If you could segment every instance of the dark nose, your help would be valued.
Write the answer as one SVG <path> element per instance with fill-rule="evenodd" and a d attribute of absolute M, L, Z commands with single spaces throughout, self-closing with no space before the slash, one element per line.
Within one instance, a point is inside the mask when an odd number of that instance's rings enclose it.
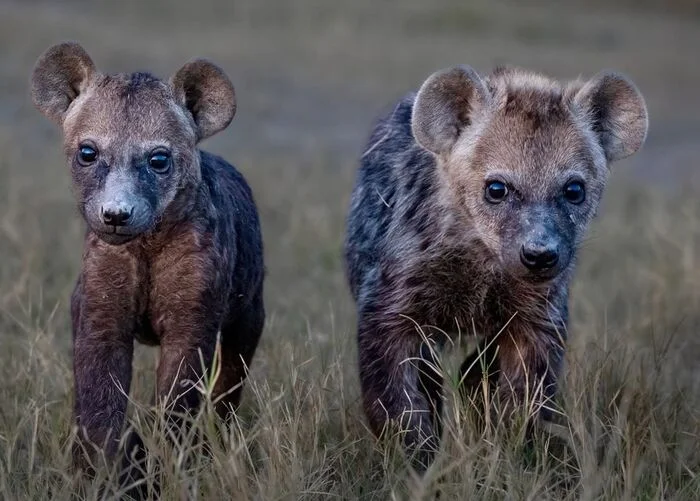
<path fill-rule="evenodd" d="M 535 271 L 546 270 L 554 267 L 557 263 L 559 258 L 557 250 L 551 247 L 539 246 L 524 246 L 521 249 L 520 257 L 523 264 L 529 269 Z"/>
<path fill-rule="evenodd" d="M 117 226 L 123 226 L 127 225 L 130 218 L 133 212 L 133 208 L 127 210 L 123 208 L 115 209 L 102 209 L 102 217 L 104 224 L 108 225 Z"/>

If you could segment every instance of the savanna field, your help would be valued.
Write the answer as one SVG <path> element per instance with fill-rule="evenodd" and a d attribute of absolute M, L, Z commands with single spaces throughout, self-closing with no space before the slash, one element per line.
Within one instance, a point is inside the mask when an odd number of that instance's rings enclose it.
<path fill-rule="evenodd" d="M 152 452 L 148 479 L 153 480 L 156 463 L 162 467 L 162 499 L 290 500 L 295 499 L 435 499 L 503 500 L 700 500 L 700 178 L 697 173 L 700 130 L 699 67 L 700 19 L 695 2 L 545 2 L 434 0 L 329 2 L 325 0 L 271 1 L 22 1 L 0 0 L 0 451 L 0 500 L 111 499 L 120 497 L 111 468 L 100 468 L 95 483 L 70 474 L 72 375 L 69 299 L 79 267 L 84 224 L 76 211 L 58 129 L 32 108 L 27 84 L 35 59 L 50 45 L 63 40 L 79 40 L 104 72 L 148 70 L 165 79 L 190 57 L 206 56 L 222 66 L 236 86 L 239 109 L 230 128 L 201 145 L 235 164 L 251 183 L 261 215 L 265 241 L 267 321 L 234 427 L 227 432 L 208 407 L 193 419 L 207 447 L 193 439 L 183 451 L 169 445 L 158 410 L 150 408 L 158 350 L 137 346 L 129 416 Z M 343 273 L 341 251 L 345 216 L 359 155 L 373 119 L 405 91 L 416 88 L 432 71 L 461 62 L 484 72 L 501 62 L 525 66 L 564 79 L 612 68 L 628 74 L 643 92 L 650 110 L 650 133 L 640 153 L 615 165 L 600 213 L 584 244 L 572 292 L 568 350 L 555 426 L 538 434 L 533 447 L 525 446 L 522 431 L 481 423 L 457 397 L 458 346 L 446 358 L 446 426 L 437 463 L 424 478 L 413 477 L 394 443 L 376 441 L 366 427 L 360 401 L 352 304 Z"/>

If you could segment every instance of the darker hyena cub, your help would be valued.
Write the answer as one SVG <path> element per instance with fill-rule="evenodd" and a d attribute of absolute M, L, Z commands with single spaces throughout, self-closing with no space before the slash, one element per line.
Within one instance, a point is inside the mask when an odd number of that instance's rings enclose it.
<path fill-rule="evenodd" d="M 345 248 L 348 279 L 357 304 L 360 373 L 365 410 L 375 434 L 392 420 L 404 428 L 406 449 L 418 452 L 418 466 L 429 463 L 438 444 L 442 378 L 434 371 L 433 347 L 444 341 L 444 333 L 475 330 L 483 338 L 481 352 L 487 361 L 494 361 L 488 376 L 507 408 L 534 395 L 540 417 L 549 417 L 546 400 L 553 395 L 563 355 L 567 321 L 567 297 L 577 249 L 598 206 L 608 177 L 608 164 L 638 151 L 647 133 L 647 114 L 644 100 L 634 85 L 620 74 L 603 73 L 590 80 L 560 84 L 542 76 L 516 69 L 500 69 L 483 78 L 468 67 L 457 67 L 432 74 L 418 92 L 402 99 L 391 114 L 377 123 L 363 157 L 351 203 Z M 462 364 L 465 384 L 481 381 L 481 359 L 475 354 Z"/>
<path fill-rule="evenodd" d="M 160 345 L 160 358 L 157 370 L 157 395 L 178 412 L 197 407 L 201 394 L 195 386 L 202 375 L 202 363 L 210 367 L 220 332 L 221 370 L 213 392 L 220 398 L 217 410 L 224 416 L 238 403 L 243 382 L 263 328 L 263 253 L 258 215 L 251 191 L 240 173 L 225 160 L 197 149 L 197 143 L 229 126 L 236 109 L 233 84 L 219 67 L 202 59 L 186 63 L 168 82 L 147 73 L 105 74 L 98 72 L 88 54 L 78 44 L 66 43 L 52 47 L 38 59 L 32 78 L 32 98 L 40 111 L 63 127 L 65 154 L 71 171 L 79 209 L 87 224 L 81 271 L 72 298 L 75 399 L 74 415 L 83 440 L 103 449 L 109 458 L 116 453 L 127 406 L 127 395 L 131 381 L 134 340 L 150 345 Z M 84 464 L 80 448 L 76 448 L 76 462 Z"/>

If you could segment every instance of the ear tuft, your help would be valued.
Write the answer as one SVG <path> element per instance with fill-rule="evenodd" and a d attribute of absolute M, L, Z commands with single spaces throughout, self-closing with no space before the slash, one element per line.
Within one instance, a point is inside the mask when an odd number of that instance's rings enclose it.
<path fill-rule="evenodd" d="M 234 87 L 224 71 L 216 65 L 204 59 L 196 59 L 187 63 L 171 78 L 170 83 L 176 99 L 192 116 L 196 125 L 198 141 L 206 138 L 226 128 L 232 120 L 236 111 L 236 101 Z"/>
<path fill-rule="evenodd" d="M 34 105 L 47 117 L 60 125 L 63 121 L 67 110 L 71 103 L 87 88 L 95 73 L 95 65 L 87 53 L 80 44 L 73 42 L 65 42 L 51 47 L 37 60 L 31 78 L 31 94 Z"/>
<path fill-rule="evenodd" d="M 613 72 L 602 72 L 584 84 L 575 96 L 574 101 L 587 113 L 594 132 L 597 136 L 609 162 L 615 161 L 630 156 L 640 149 L 644 142 L 648 131 L 648 115 L 645 100 L 635 85 L 623 75 Z"/>
<path fill-rule="evenodd" d="M 412 117 L 412 126 L 414 137 L 421 146 L 438 155 L 444 155 L 450 151 L 463 129 L 471 124 L 476 113 L 490 103 L 490 94 L 484 81 L 470 66 L 457 66 L 433 73 L 422 85 L 415 99 Z"/>

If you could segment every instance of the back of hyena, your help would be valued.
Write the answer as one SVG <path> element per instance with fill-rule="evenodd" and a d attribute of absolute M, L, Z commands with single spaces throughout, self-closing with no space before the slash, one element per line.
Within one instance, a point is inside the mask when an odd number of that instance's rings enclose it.
<path fill-rule="evenodd" d="M 226 416 L 239 402 L 243 382 L 263 329 L 263 248 L 257 211 L 250 188 L 239 172 L 223 159 L 197 149 L 197 143 L 228 126 L 236 110 L 234 88 L 222 70 L 212 63 L 201 59 L 187 63 L 167 82 L 147 73 L 105 74 L 98 72 L 88 54 L 76 43 L 65 43 L 51 47 L 38 60 L 32 78 L 32 96 L 37 108 L 63 128 L 65 154 L 71 170 L 79 211 L 87 223 L 81 271 L 71 300 L 75 391 L 74 417 L 82 440 L 75 449 L 75 464 L 88 468 L 101 448 L 109 459 L 116 455 L 124 422 L 131 379 L 134 341 L 161 346 L 156 385 L 157 401 L 168 404 L 173 422 L 177 413 L 194 409 L 200 404 L 203 371 L 210 370 L 220 334 L 220 373 L 214 389 L 218 412 Z M 138 437 L 133 434 L 129 447 L 141 445 Z"/>
<path fill-rule="evenodd" d="M 481 362 L 495 360 L 486 374 L 504 409 L 513 410 L 528 397 L 541 418 L 549 418 L 548 400 L 553 396 L 563 357 L 568 316 L 568 293 L 577 249 L 600 202 L 608 176 L 608 163 L 634 154 L 644 142 L 648 126 L 646 104 L 635 86 L 621 74 L 602 73 L 589 80 L 562 84 L 525 70 L 500 68 L 484 78 L 468 67 L 461 66 L 434 73 L 417 92 L 404 97 L 389 115 L 377 122 L 364 154 L 351 201 L 345 245 L 346 272 L 357 305 L 360 377 L 365 411 L 374 432 L 380 435 L 388 423 L 397 423 L 404 431 L 404 444 L 419 470 L 429 465 L 439 444 L 442 380 L 432 353 L 445 342 L 445 334 L 475 331 L 483 340 L 480 349 L 462 364 L 463 385 L 476 385 L 482 380 Z"/>

